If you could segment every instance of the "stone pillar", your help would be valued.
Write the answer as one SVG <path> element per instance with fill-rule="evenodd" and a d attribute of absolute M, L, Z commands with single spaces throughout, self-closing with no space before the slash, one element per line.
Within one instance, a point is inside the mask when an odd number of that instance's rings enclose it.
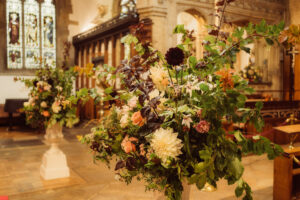
<path fill-rule="evenodd" d="M 298 0 L 289 0 L 289 5 L 290 23 L 292 24 L 296 24 L 296 25 L 300 24 L 300 11 L 299 13 L 300 7 L 300 1 Z M 295 79 L 294 83 L 295 93 L 294 100 L 300 100 L 300 54 L 296 55 L 294 74 L 295 72 Z M 297 48 L 298 52 L 300 49 L 300 45 L 298 44 L 296 48 Z"/>
<path fill-rule="evenodd" d="M 164 0 L 154 0 L 148 1 L 142 0 L 138 0 L 137 3 L 137 10 L 140 16 L 140 19 L 150 18 L 152 21 L 152 43 L 155 48 L 164 53 L 168 48 L 167 38 L 168 32 L 167 27 L 168 23 L 167 16 L 168 12 L 167 11 L 167 2 Z"/>
<path fill-rule="evenodd" d="M 289 0 L 289 4 L 290 20 L 291 24 L 300 24 L 300 14 L 299 9 L 300 11 L 300 1 L 298 0 Z"/>

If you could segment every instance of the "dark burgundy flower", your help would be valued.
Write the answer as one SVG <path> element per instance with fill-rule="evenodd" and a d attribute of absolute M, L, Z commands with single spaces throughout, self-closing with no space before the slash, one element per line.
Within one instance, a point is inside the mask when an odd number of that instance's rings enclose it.
<path fill-rule="evenodd" d="M 48 79 L 47 81 L 49 85 L 53 86 L 54 82 L 53 79 L 49 78 L 51 79 Z"/>
<path fill-rule="evenodd" d="M 90 145 L 90 148 L 95 151 L 99 151 L 98 150 L 100 146 L 100 144 L 95 141 Z"/>
<path fill-rule="evenodd" d="M 183 50 L 177 47 L 173 48 L 170 48 L 167 52 L 165 56 L 168 64 L 174 66 L 182 64 L 184 60 L 184 54 Z"/>
<path fill-rule="evenodd" d="M 33 84 L 36 88 L 37 86 L 38 81 L 36 79 L 34 82 L 33 80 Z"/>

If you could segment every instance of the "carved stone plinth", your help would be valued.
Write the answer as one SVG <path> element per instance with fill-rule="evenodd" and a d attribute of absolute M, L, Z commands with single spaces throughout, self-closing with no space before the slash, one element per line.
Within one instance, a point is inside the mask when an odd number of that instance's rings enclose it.
<path fill-rule="evenodd" d="M 50 144 L 50 149 L 43 155 L 42 164 L 40 168 L 40 173 L 43 179 L 48 180 L 61 178 L 65 178 L 70 176 L 69 167 L 68 168 L 66 157 L 64 153 L 59 149 L 58 145 L 59 141 L 63 138 L 62 131 L 62 127 L 58 124 L 56 124 L 52 126 L 48 128 L 47 128 L 45 137 L 46 141 L 46 142 Z"/>

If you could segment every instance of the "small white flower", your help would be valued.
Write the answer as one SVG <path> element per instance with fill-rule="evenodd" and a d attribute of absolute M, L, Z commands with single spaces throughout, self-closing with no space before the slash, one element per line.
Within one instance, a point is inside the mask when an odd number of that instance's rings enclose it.
<path fill-rule="evenodd" d="M 127 114 L 124 115 L 123 114 L 120 120 L 120 124 L 121 128 L 123 128 L 127 127 L 129 120 L 129 115 Z"/>
<path fill-rule="evenodd" d="M 124 115 L 128 114 L 130 110 L 131 110 L 129 106 L 126 105 L 122 107 L 121 113 Z"/>
<path fill-rule="evenodd" d="M 159 96 L 160 96 L 160 94 L 159 90 L 155 89 L 149 93 L 149 96 L 150 100 Z"/>
<path fill-rule="evenodd" d="M 185 115 L 183 116 L 182 125 L 188 126 L 186 127 L 190 128 L 190 124 L 193 122 L 191 118 L 191 115 Z"/>
<path fill-rule="evenodd" d="M 56 89 L 60 92 L 64 89 L 60 86 L 56 86 Z"/>
<path fill-rule="evenodd" d="M 132 109 L 136 107 L 137 106 L 138 98 L 137 96 L 133 96 L 128 102 L 128 106 Z"/>
<path fill-rule="evenodd" d="M 52 109 L 54 113 L 59 113 L 61 111 L 61 107 L 59 102 L 55 101 L 52 105 Z"/>
<path fill-rule="evenodd" d="M 193 80 L 195 81 L 190 81 L 186 83 L 187 84 L 183 86 L 186 88 L 186 92 L 188 93 L 190 97 L 192 96 L 192 92 L 195 90 L 199 90 L 200 88 L 199 89 L 199 84 L 198 80 Z"/>
<path fill-rule="evenodd" d="M 150 70 L 151 75 L 150 76 L 153 82 L 158 90 L 162 91 L 166 90 L 167 87 L 169 83 L 168 77 L 169 77 L 167 73 L 163 68 L 159 67 L 154 67 L 150 68 Z"/>
<path fill-rule="evenodd" d="M 144 73 L 140 75 L 140 78 L 143 80 L 147 80 L 150 74 L 150 72 L 148 71 L 146 72 L 144 72 Z"/>
<path fill-rule="evenodd" d="M 44 87 L 45 92 L 46 91 L 50 91 L 52 86 L 48 84 L 45 84 Z"/>
<path fill-rule="evenodd" d="M 42 108 L 46 108 L 47 107 L 47 103 L 44 101 L 43 102 L 42 101 L 40 105 Z"/>
<path fill-rule="evenodd" d="M 121 180 L 121 176 L 118 174 L 115 175 L 115 180 L 120 181 Z"/>
<path fill-rule="evenodd" d="M 44 83 L 46 82 L 42 81 L 38 81 L 37 84 L 37 86 L 44 86 Z"/>
<path fill-rule="evenodd" d="M 181 153 L 182 155 L 181 148 L 183 147 L 182 140 L 181 140 L 177 138 L 178 134 L 179 133 L 174 133 L 172 129 L 166 129 L 160 128 L 154 132 L 151 140 L 150 143 L 151 148 L 152 148 L 157 156 L 162 160 L 163 164 L 167 164 L 168 160 L 168 158 L 172 158 L 177 159 L 177 158 Z"/>

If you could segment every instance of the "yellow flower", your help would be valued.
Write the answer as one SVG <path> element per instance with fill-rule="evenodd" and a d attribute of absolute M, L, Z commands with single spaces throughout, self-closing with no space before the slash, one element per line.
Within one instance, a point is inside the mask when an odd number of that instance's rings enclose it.
<path fill-rule="evenodd" d="M 76 135 L 77 140 L 80 141 L 84 138 L 83 137 L 82 135 Z"/>

